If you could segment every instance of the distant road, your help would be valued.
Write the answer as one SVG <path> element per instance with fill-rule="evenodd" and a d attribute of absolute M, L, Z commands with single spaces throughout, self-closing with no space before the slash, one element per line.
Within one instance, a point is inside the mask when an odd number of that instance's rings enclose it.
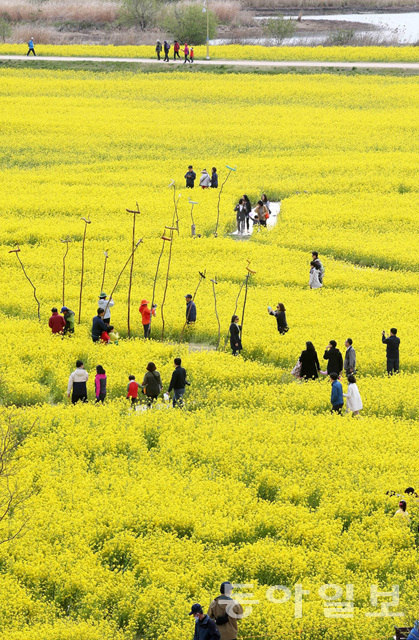
<path fill-rule="evenodd" d="M 318 61 L 281 61 L 233 60 L 213 59 L 209 60 L 201 59 L 194 62 L 194 66 L 226 66 L 264 68 L 318 68 L 369 69 L 393 69 L 414 71 L 419 72 L 419 63 L 395 62 L 340 62 Z M 45 62 L 46 61 L 67 63 L 74 62 L 96 62 L 100 63 L 113 62 L 127 63 L 158 64 L 162 65 L 168 64 L 153 58 L 130 58 L 108 57 L 77 57 L 45 56 L 7 55 L 0 55 L 0 60 L 15 61 L 26 61 L 30 64 L 35 64 L 39 61 Z M 184 65 L 183 61 L 175 61 L 171 60 L 168 66 L 179 65 Z"/>

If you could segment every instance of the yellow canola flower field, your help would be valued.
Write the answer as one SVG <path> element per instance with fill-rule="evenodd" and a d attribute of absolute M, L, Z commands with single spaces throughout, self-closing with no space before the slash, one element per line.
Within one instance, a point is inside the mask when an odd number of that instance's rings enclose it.
<path fill-rule="evenodd" d="M 374 46 L 357 47 L 353 46 L 340 46 L 324 47 L 320 45 L 315 47 L 305 46 L 275 46 L 269 47 L 257 45 L 215 45 L 210 48 L 211 59 L 224 60 L 251 60 L 260 61 L 264 60 L 319 61 L 418 62 L 419 58 L 417 47 L 413 46 L 390 47 Z M 114 57 L 123 58 L 156 58 L 155 46 L 145 45 L 134 46 L 130 45 L 62 45 L 36 44 L 37 55 L 46 56 Z M 25 44 L 16 44 L 2 43 L 0 47 L 0 55 L 19 55 L 26 54 Z M 194 46 L 196 60 L 206 58 L 206 46 Z M 169 54 L 172 59 L 173 53 L 173 47 Z"/>
<path fill-rule="evenodd" d="M 408 626 L 417 618 L 419 502 L 407 497 L 410 519 L 394 517 L 399 498 L 385 493 L 417 485 L 418 348 L 417 124 L 418 84 L 416 78 L 251 75 L 98 73 L 36 70 L 1 70 L 0 311 L 0 424 L 3 435 L 9 426 L 17 443 L 9 484 L 21 499 L 0 525 L 0 560 L 0 627 L 6 640 L 184 640 L 193 637 L 193 624 L 187 614 L 195 600 L 206 608 L 226 578 L 239 585 L 235 593 L 252 592 L 251 612 L 239 623 L 239 638 L 277 640 L 386 640 L 393 636 L 393 625 Z M 326 377 L 305 384 L 289 374 L 307 340 L 313 341 L 324 369 L 323 351 L 331 338 L 342 351 L 349 335 L 357 351 L 358 384 L 364 405 L 360 419 L 330 415 L 330 383 Z M 190 380 L 184 410 L 174 410 L 161 400 L 151 411 L 132 411 L 124 396 L 130 373 L 141 383 L 147 363 L 154 360 L 167 390 L 175 356 L 181 356 Z M 104 288 L 109 295 L 132 250 L 132 213 L 138 203 L 135 239 L 143 238 L 135 254 L 131 298 L 131 339 L 127 338 L 128 265 L 115 288 L 112 321 L 121 337 L 117 345 L 92 344 L 90 329 L 102 283 L 105 250 L 108 254 Z M 234 204 L 246 192 L 254 204 L 263 192 L 282 205 L 277 224 L 240 242 L 230 234 L 235 228 Z M 64 239 L 70 239 L 66 260 L 64 302 L 79 315 L 83 216 L 88 219 L 81 319 L 72 337 L 52 336 L 48 324 L 51 306 L 62 306 Z M 220 186 L 235 166 L 221 193 L 218 233 L 214 238 L 220 190 L 185 190 L 183 177 L 190 163 L 196 171 L 217 166 Z M 79 357 L 89 372 L 87 405 L 70 406 L 66 396 L 67 379 Z M 381 331 L 396 325 L 401 341 L 401 374 L 387 379 Z M 234 308 L 242 319 L 247 264 L 255 273 L 249 276 L 241 357 L 231 357 L 227 335 Z M 158 260 L 163 246 L 154 298 L 158 306 L 150 341 L 144 341 L 138 307 L 143 297 L 151 301 Z M 318 250 L 326 269 L 323 290 L 310 290 L 308 271 L 312 248 Z M 94 373 L 99 363 L 107 370 L 108 394 L 105 406 L 94 405 Z M 207 272 L 196 293 L 197 323 L 183 331 L 186 293 L 194 293 L 203 271 Z M 284 302 L 290 331 L 281 337 L 266 306 Z M 160 239 L 173 222 L 173 196 L 178 204 L 179 232 L 173 231 L 169 272 L 169 245 Z M 15 247 L 40 301 L 40 323 L 32 290 L 13 251 Z M 332 603 L 348 600 L 345 618 L 330 616 Z M 193 215 L 198 237 L 192 238 L 190 197 L 195 201 Z M 7 485 L 0 476 L 1 501 L 7 498 Z M 217 324 L 211 278 L 216 281 Z"/>

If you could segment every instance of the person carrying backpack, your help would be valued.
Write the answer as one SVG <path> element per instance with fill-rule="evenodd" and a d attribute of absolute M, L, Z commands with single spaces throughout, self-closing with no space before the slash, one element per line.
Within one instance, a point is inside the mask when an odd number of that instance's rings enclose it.
<path fill-rule="evenodd" d="M 169 58 L 170 44 L 165 40 L 163 44 L 164 52 L 164 61 L 170 62 Z"/>
<path fill-rule="evenodd" d="M 174 42 L 174 60 L 176 60 L 176 58 L 180 59 L 179 50 L 180 52 L 180 46 L 178 41 L 176 39 Z"/>

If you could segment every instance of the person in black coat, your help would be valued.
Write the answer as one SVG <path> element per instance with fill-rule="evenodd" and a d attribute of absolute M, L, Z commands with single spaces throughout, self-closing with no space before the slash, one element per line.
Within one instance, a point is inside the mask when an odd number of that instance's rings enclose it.
<path fill-rule="evenodd" d="M 301 354 L 299 360 L 301 362 L 301 366 L 300 377 L 307 379 L 317 379 L 319 376 L 320 367 L 318 358 L 317 353 L 314 346 L 312 342 L 308 341 L 306 344 L 306 348 Z"/>
<path fill-rule="evenodd" d="M 337 344 L 335 340 L 331 340 L 326 348 L 323 358 L 328 361 L 327 366 L 327 372 L 330 376 L 331 373 L 337 373 L 339 376 L 343 369 L 343 358 L 341 352 L 337 348 Z"/>
<path fill-rule="evenodd" d="M 229 328 L 230 334 L 230 344 L 232 351 L 233 357 L 239 354 L 242 349 L 241 336 L 240 338 L 241 327 L 238 323 L 239 321 L 239 317 L 233 314 L 231 321 L 230 330 Z"/>
<path fill-rule="evenodd" d="M 277 323 L 278 332 L 283 336 L 289 329 L 286 319 L 285 307 L 283 303 L 278 303 L 277 307 L 275 311 L 268 305 L 268 313 L 271 315 L 276 317 Z"/>
<path fill-rule="evenodd" d="M 97 316 L 93 317 L 92 327 L 92 331 L 91 333 L 93 342 L 97 342 L 100 340 L 102 332 L 107 332 L 109 327 L 103 320 L 105 310 L 101 308 L 97 308 Z"/>
<path fill-rule="evenodd" d="M 382 332 L 382 343 L 386 344 L 387 370 L 388 375 L 392 375 L 393 371 L 398 374 L 399 368 L 399 350 L 400 340 L 397 336 L 397 328 L 391 328 L 390 332 L 390 336 L 386 337 L 385 331 Z"/>
<path fill-rule="evenodd" d="M 211 182 L 211 188 L 218 188 L 218 178 L 217 169 L 214 167 L 212 167 Z"/>
<path fill-rule="evenodd" d="M 244 193 L 243 198 L 245 206 L 245 211 L 246 215 L 245 219 L 246 227 L 247 231 L 249 231 L 250 221 L 250 214 L 252 210 L 252 207 L 249 199 L 247 195 L 245 194 Z"/>

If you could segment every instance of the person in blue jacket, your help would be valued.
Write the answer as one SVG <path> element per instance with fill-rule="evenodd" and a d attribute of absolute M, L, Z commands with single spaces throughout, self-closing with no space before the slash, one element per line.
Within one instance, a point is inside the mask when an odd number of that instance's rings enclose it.
<path fill-rule="evenodd" d="M 92 331 L 91 333 L 93 342 L 99 342 L 103 331 L 106 332 L 109 330 L 109 326 L 105 323 L 103 318 L 104 316 L 105 310 L 101 308 L 97 308 L 97 316 L 93 317 L 92 327 Z"/>
<path fill-rule="evenodd" d="M 386 337 L 385 331 L 382 332 L 382 343 L 386 344 L 387 370 L 388 375 L 392 375 L 393 371 L 398 374 L 399 368 L 399 350 L 400 340 L 397 336 L 397 328 L 390 328 L 390 336 Z"/>
<path fill-rule="evenodd" d="M 335 412 L 342 416 L 342 412 L 341 412 L 343 405 L 343 392 L 342 385 L 338 379 L 338 374 L 334 372 L 330 374 L 330 378 L 332 382 L 331 397 L 331 402 L 332 406 L 331 413 Z"/>
<path fill-rule="evenodd" d="M 416 620 L 414 624 L 414 626 L 411 630 L 407 638 L 407 640 L 419 640 L 419 620 Z"/>
<path fill-rule="evenodd" d="M 192 605 L 189 615 L 195 616 L 195 623 L 193 640 L 220 640 L 220 633 L 214 621 L 206 614 L 204 614 L 202 607 L 198 602 Z"/>
<path fill-rule="evenodd" d="M 28 49 L 27 56 L 31 55 L 29 54 L 32 53 L 35 57 L 36 55 L 34 47 L 34 42 L 32 37 L 31 37 L 28 43 Z"/>
<path fill-rule="evenodd" d="M 195 303 L 193 301 L 193 297 L 190 293 L 185 296 L 186 302 L 186 321 L 188 324 L 196 322 L 196 318 L 197 314 L 196 307 Z"/>

